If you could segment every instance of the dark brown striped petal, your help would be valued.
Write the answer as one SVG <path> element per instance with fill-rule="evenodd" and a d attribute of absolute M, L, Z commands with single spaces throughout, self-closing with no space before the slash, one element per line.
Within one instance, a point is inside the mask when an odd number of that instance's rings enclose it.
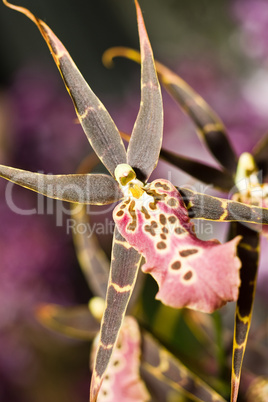
<path fill-rule="evenodd" d="M 118 131 L 111 117 L 103 105 L 88 85 L 74 63 L 72 59 L 64 46 L 45 23 L 33 15 L 28 9 L 11 4 L 4 0 L 3 1 L 5 5 L 25 15 L 34 22 L 40 31 L 50 50 L 56 64 L 61 74 L 67 89 L 73 101 L 77 115 L 91 145 L 103 163 L 113 176 L 116 165 L 126 162 L 126 152 Z"/>
<path fill-rule="evenodd" d="M 0 164 L 0 176 L 14 183 L 51 198 L 65 201 L 75 203 L 98 205 L 103 205 L 115 202 L 123 198 L 123 194 L 119 188 L 117 182 L 110 176 L 102 174 L 85 174 L 63 175 L 55 175 L 36 173 L 6 166 Z M 8 191 L 12 191 L 11 187 Z"/>
<path fill-rule="evenodd" d="M 115 229 L 112 253 L 112 258 L 111 267 L 106 299 L 106 304 L 101 326 L 100 337 L 93 370 L 91 385 L 91 392 L 90 401 L 95 402 L 107 367 L 111 357 L 122 323 L 131 294 L 134 287 L 141 257 L 138 252 L 131 247 L 119 233 L 117 229 Z"/>
<path fill-rule="evenodd" d="M 173 153 L 162 148 L 160 154 L 160 158 L 173 165 L 177 167 L 186 173 L 203 182 L 209 184 L 211 184 L 222 191 L 229 192 L 234 185 L 234 180 L 231 174 L 226 171 L 223 171 L 195 160 Z"/>
<path fill-rule="evenodd" d="M 227 402 L 208 385 L 193 373 L 161 345 L 150 335 L 144 331 L 143 334 L 142 364 L 141 371 L 143 377 L 152 391 L 156 393 L 157 400 L 160 400 L 159 395 L 159 389 L 161 393 L 162 391 L 161 400 L 181 400 L 181 395 L 188 400 L 210 402 Z M 177 399 L 173 398 L 177 395 Z"/>
<path fill-rule="evenodd" d="M 137 0 L 135 0 L 137 15 L 140 42 L 141 56 L 141 100 L 139 112 L 134 126 L 129 145 L 127 155 L 127 162 L 136 172 L 137 176 L 141 181 L 146 182 L 157 164 L 162 141 L 163 129 L 163 110 L 161 92 L 155 69 L 153 54 L 144 23 L 141 11 Z"/>
<path fill-rule="evenodd" d="M 257 280 L 258 262 L 260 249 L 259 244 L 259 234 L 251 229 L 238 223 L 234 223 L 232 229 L 232 236 L 241 235 L 243 239 L 238 246 L 238 255 L 242 263 L 242 267 L 240 272 L 241 282 L 237 303 L 235 317 L 235 323 L 233 345 L 232 374 L 231 387 L 231 402 L 237 402 L 243 359 L 247 343 L 248 335 L 250 327 Z"/>
<path fill-rule="evenodd" d="M 100 325 L 98 320 L 92 315 L 87 305 L 85 307 L 84 305 L 72 307 L 65 307 L 53 304 L 44 304 L 37 307 L 36 312 L 36 316 L 39 321 L 46 327 L 60 333 L 72 338 L 84 340 L 91 340 L 95 337 L 99 330 Z"/>
<path fill-rule="evenodd" d="M 185 81 L 162 64 L 155 62 L 156 69 L 161 83 L 173 98 L 177 101 L 184 111 L 193 121 L 196 126 L 198 133 L 216 159 L 220 162 L 223 167 L 235 175 L 237 163 L 237 157 L 228 139 L 225 126 L 217 114 L 211 108 L 200 95 L 197 94 Z M 113 57 L 126 57 L 140 64 L 140 54 L 135 50 L 123 47 L 115 47 L 106 51 L 103 57 L 104 65 L 111 66 Z"/>
<path fill-rule="evenodd" d="M 183 198 L 185 204 L 188 210 L 188 213 L 190 218 L 230 222 L 235 221 L 262 224 L 268 225 L 268 208 L 264 208 L 246 204 L 226 199 L 223 199 L 200 193 L 184 188 L 178 188 L 179 191 Z"/>

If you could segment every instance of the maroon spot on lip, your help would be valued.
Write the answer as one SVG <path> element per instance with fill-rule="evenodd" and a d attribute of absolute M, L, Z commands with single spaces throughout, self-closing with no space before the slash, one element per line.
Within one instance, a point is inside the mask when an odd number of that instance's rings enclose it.
<path fill-rule="evenodd" d="M 171 266 L 172 269 L 177 270 L 181 268 L 181 262 L 179 261 L 175 261 Z"/>
<path fill-rule="evenodd" d="M 175 198 L 171 198 L 167 201 L 167 205 L 169 205 L 171 207 L 176 207 L 177 205 L 177 200 Z"/>
<path fill-rule="evenodd" d="M 196 249 L 186 249 L 188 250 L 183 250 L 179 252 L 180 256 L 182 257 L 186 257 L 190 255 L 192 255 L 198 253 L 198 250 Z"/>
<path fill-rule="evenodd" d="M 162 241 L 157 243 L 157 248 L 160 249 L 165 249 L 167 247 L 165 242 Z"/>
<path fill-rule="evenodd" d="M 174 223 L 176 222 L 177 218 L 174 216 L 170 216 L 169 218 L 168 216 L 168 221 L 173 224 Z"/>
<path fill-rule="evenodd" d="M 164 214 L 160 214 L 159 219 L 159 220 L 162 225 L 166 225 L 167 220 Z"/>
<path fill-rule="evenodd" d="M 117 216 L 119 217 L 123 215 L 125 213 L 121 210 L 117 212 L 116 215 Z"/>
<path fill-rule="evenodd" d="M 188 271 L 183 277 L 184 280 L 190 280 L 193 275 L 192 271 Z"/>

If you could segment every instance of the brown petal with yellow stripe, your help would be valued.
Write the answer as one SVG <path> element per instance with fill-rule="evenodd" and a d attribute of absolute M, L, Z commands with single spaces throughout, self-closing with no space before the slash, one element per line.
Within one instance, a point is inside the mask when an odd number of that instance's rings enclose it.
<path fill-rule="evenodd" d="M 230 173 L 225 170 L 224 171 L 205 164 L 202 162 L 174 153 L 163 148 L 161 148 L 160 153 L 160 159 L 161 159 L 177 167 L 182 170 L 186 173 L 201 181 L 205 183 L 210 184 L 222 191 L 230 191 L 235 185 L 234 178 Z M 120 131 L 120 135 L 125 141 L 129 142 L 131 138 L 129 134 Z"/>
<path fill-rule="evenodd" d="M 103 163 L 113 176 L 116 165 L 126 162 L 126 152 L 119 133 L 111 117 L 101 102 L 88 85 L 78 69 L 64 46 L 47 25 L 41 20 L 36 17 L 26 8 L 13 5 L 5 0 L 2 2 L 10 8 L 22 13 L 34 22 L 40 31 L 50 50 L 54 60 L 61 74 L 67 89 L 73 101 L 77 115 L 91 145 Z"/>
<path fill-rule="evenodd" d="M 217 114 L 211 108 L 202 97 L 193 90 L 183 79 L 159 62 L 155 62 L 156 69 L 161 83 L 173 98 L 177 101 L 184 111 L 193 121 L 197 128 L 197 131 L 200 137 L 206 144 L 211 152 L 224 168 L 234 174 L 236 173 L 237 157 L 228 139 L 225 126 Z M 123 47 L 114 47 L 106 51 L 103 56 L 103 61 L 105 65 L 109 67 L 114 57 L 126 57 L 140 64 L 140 56 L 139 52 L 129 48 Z"/>
<path fill-rule="evenodd" d="M 223 222 L 232 222 L 236 221 L 248 223 L 255 223 L 260 224 L 259 229 L 262 229 L 261 225 L 263 224 L 268 225 L 268 208 L 264 208 L 246 204 L 240 202 L 219 198 L 205 194 L 199 193 L 186 188 L 177 188 L 183 198 L 185 204 L 190 218 L 200 219 Z"/>
<path fill-rule="evenodd" d="M 234 184 L 234 180 L 231 174 L 226 171 L 223 171 L 208 165 L 204 164 L 204 163 L 169 151 L 162 148 L 160 154 L 160 158 L 169 163 L 179 168 L 184 172 L 205 183 L 212 185 L 220 190 L 225 192 L 229 192 L 233 188 Z"/>
<path fill-rule="evenodd" d="M 139 180 L 146 182 L 154 169 L 158 161 L 162 142 L 163 130 L 163 109 L 161 92 L 155 68 L 153 54 L 144 23 L 141 10 L 137 1 L 135 0 L 141 51 L 141 99 L 139 112 L 132 133 L 127 153 L 127 163 L 135 170 Z"/>
<path fill-rule="evenodd" d="M 14 183 L 51 198 L 65 201 L 75 203 L 98 205 L 103 205 L 113 203 L 123 198 L 123 194 L 119 188 L 117 182 L 110 176 L 102 174 L 81 174 L 59 175 L 55 175 L 36 173 L 6 166 L 0 164 L 0 176 Z"/>
<path fill-rule="evenodd" d="M 141 374 L 152 391 L 152 396 L 154 396 L 153 392 L 156 392 L 156 400 L 160 400 L 159 396 L 161 395 L 161 399 L 166 401 L 173 400 L 185 400 L 209 402 L 226 402 L 221 396 L 202 380 L 194 374 L 160 344 L 149 334 L 143 331 L 143 341 Z M 163 384 L 167 385 L 163 392 Z"/>
<path fill-rule="evenodd" d="M 98 393 L 114 348 L 125 314 L 127 306 L 135 284 L 141 258 L 138 252 L 131 247 L 119 233 L 117 229 L 115 229 L 112 252 L 112 260 L 109 280 L 108 284 L 105 309 L 101 325 L 100 338 L 96 353 L 96 357 L 93 370 L 91 385 L 90 400 L 92 402 L 97 400 Z"/>
<path fill-rule="evenodd" d="M 233 346 L 232 370 L 231 387 L 231 402 L 237 402 L 243 358 L 246 348 L 249 330 L 251 322 L 253 306 L 255 295 L 260 247 L 259 246 L 259 234 L 251 229 L 238 223 L 233 223 L 232 228 L 233 232 L 232 235 L 242 235 L 243 239 L 239 245 L 237 251 L 242 264 L 242 267 L 240 272 L 241 282 L 237 303 L 235 317 L 235 324 Z"/>

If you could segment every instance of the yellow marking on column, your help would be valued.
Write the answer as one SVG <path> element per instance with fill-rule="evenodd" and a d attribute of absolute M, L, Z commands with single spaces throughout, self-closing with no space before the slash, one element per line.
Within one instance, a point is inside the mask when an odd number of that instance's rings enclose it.
<path fill-rule="evenodd" d="M 222 201 L 222 204 L 221 205 L 224 210 L 224 212 L 222 214 L 219 219 L 221 221 L 225 221 L 223 220 L 227 217 L 228 213 L 227 205 L 228 205 L 227 201 Z"/>
<path fill-rule="evenodd" d="M 128 292 L 132 289 L 132 285 L 127 285 L 122 287 L 115 283 L 111 282 L 110 285 L 111 286 L 118 292 L 120 293 L 124 293 Z"/>
<path fill-rule="evenodd" d="M 95 110 L 95 108 L 90 106 L 89 107 L 88 106 L 83 114 L 77 114 L 79 115 L 79 119 L 83 120 L 88 114 L 90 111 Z"/>
<path fill-rule="evenodd" d="M 114 344 L 109 344 L 107 345 L 103 344 L 100 340 L 99 343 L 99 347 L 101 347 L 106 350 L 112 349 L 114 346 Z"/>
<path fill-rule="evenodd" d="M 159 354 L 160 358 L 160 363 L 158 367 L 160 370 L 161 371 L 163 372 L 168 370 L 170 365 L 169 366 L 168 356 L 166 352 L 162 350 L 161 349 Z"/>
<path fill-rule="evenodd" d="M 104 110 L 105 111 L 106 110 L 103 104 L 101 102 L 98 106 L 98 110 Z"/>
<path fill-rule="evenodd" d="M 54 57 L 59 61 L 63 56 L 67 56 L 69 59 L 70 57 L 67 51 L 62 50 L 61 52 L 60 52 L 55 53 L 54 51 Z"/>
<path fill-rule="evenodd" d="M 121 245 L 127 249 L 129 249 L 133 247 L 126 241 L 114 240 L 114 243 Z"/>
<path fill-rule="evenodd" d="M 241 321 L 245 324 L 248 324 L 250 321 L 250 315 L 245 315 L 247 316 L 242 317 L 239 312 L 239 308 L 237 308 L 236 314 L 240 321 Z"/>
<path fill-rule="evenodd" d="M 240 247 L 249 251 L 255 252 L 259 252 L 260 251 L 260 247 L 259 245 L 256 247 L 255 248 L 250 245 L 246 243 L 241 242 L 240 244 L 239 242 L 239 247 Z"/>

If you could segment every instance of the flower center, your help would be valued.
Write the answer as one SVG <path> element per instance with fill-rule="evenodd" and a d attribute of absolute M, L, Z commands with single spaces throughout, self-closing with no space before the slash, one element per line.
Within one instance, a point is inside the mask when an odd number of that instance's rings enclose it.
<path fill-rule="evenodd" d="M 121 188 L 126 198 L 129 195 L 137 199 L 139 199 L 144 193 L 144 184 L 136 178 L 136 174 L 129 164 L 120 164 L 116 167 L 115 172 L 115 177 Z"/>

